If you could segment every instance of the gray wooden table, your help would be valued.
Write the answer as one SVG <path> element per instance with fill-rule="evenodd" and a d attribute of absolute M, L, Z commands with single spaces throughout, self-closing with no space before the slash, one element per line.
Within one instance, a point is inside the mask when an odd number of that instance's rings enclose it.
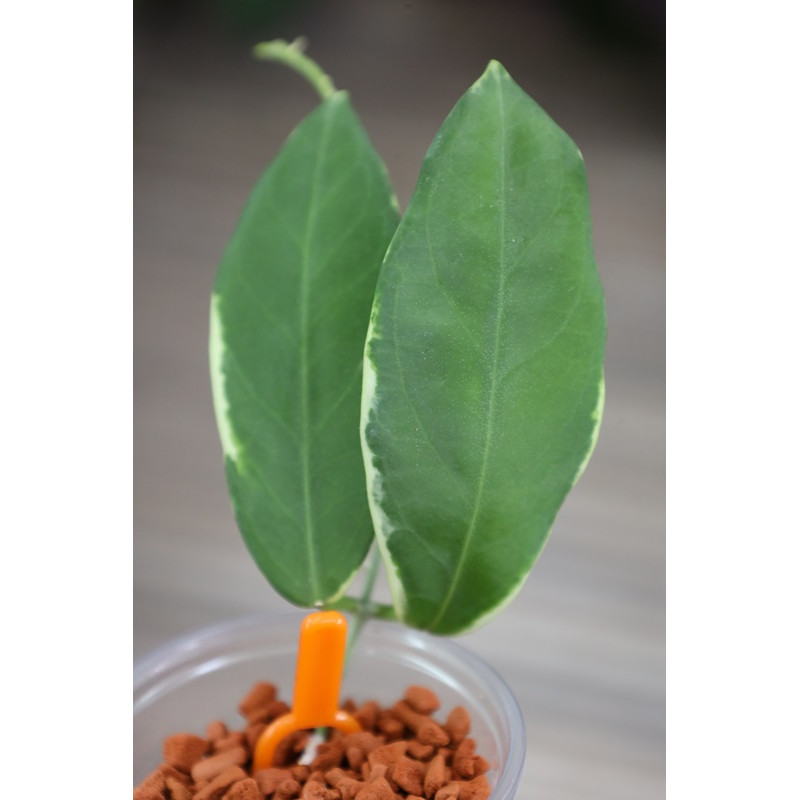
<path fill-rule="evenodd" d="M 663 86 L 649 59 L 610 54 L 575 37 L 559 19 L 514 4 L 309 3 L 271 34 L 290 38 L 303 32 L 311 38 L 312 53 L 351 94 L 405 205 L 427 145 L 452 104 L 495 56 L 577 141 L 586 159 L 592 195 L 596 256 L 607 294 L 609 326 L 606 415 L 595 457 L 557 519 L 550 543 L 519 596 L 501 616 L 461 641 L 493 664 L 516 692 L 528 726 L 528 760 L 519 800 L 649 800 L 664 796 L 664 175 Z M 138 32 L 135 57 L 134 494 L 134 648 L 137 655 L 191 629 L 254 611 L 287 610 L 287 604 L 261 579 L 235 528 L 227 498 L 209 388 L 206 345 L 209 295 L 216 265 L 253 181 L 316 99 L 301 80 L 279 67 L 251 62 L 246 44 L 182 27 L 166 33 Z"/>

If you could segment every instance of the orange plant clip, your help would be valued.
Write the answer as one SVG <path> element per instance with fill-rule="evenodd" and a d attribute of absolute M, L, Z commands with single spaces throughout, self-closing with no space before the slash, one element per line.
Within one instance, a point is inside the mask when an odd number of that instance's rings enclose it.
<path fill-rule="evenodd" d="M 271 766 L 277 745 L 287 736 L 299 730 L 323 727 L 334 727 L 346 733 L 361 731 L 360 725 L 351 715 L 338 708 L 340 686 L 343 672 L 347 632 L 347 622 L 343 615 L 334 611 L 310 613 L 301 623 L 292 711 L 274 720 L 259 737 L 253 757 L 253 772 Z"/>

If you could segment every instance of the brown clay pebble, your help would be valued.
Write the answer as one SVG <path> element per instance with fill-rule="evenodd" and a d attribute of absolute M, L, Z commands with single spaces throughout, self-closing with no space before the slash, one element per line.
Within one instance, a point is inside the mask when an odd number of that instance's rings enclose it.
<path fill-rule="evenodd" d="M 376 780 L 386 778 L 390 767 L 386 764 L 376 764 L 374 765 L 370 765 L 368 776 L 367 775 L 368 782 L 375 782 Z"/>
<path fill-rule="evenodd" d="M 491 793 L 491 788 L 485 775 L 481 775 L 470 781 L 462 783 L 459 794 L 459 800 L 488 800 Z"/>
<path fill-rule="evenodd" d="M 168 765 L 164 764 L 160 768 L 166 788 L 170 800 L 191 800 L 193 793 L 190 789 L 190 779 L 186 774 Z"/>
<path fill-rule="evenodd" d="M 209 724 L 206 729 L 206 739 L 212 743 L 227 736 L 229 732 L 227 727 L 224 722 L 218 720 Z"/>
<path fill-rule="evenodd" d="M 242 732 L 232 732 L 226 736 L 217 740 L 214 744 L 214 752 L 217 753 L 232 749 L 238 747 L 244 747 L 247 743 L 247 736 Z"/>
<path fill-rule="evenodd" d="M 416 732 L 422 723 L 429 718 L 424 715 L 420 714 L 412 709 L 410 705 L 404 701 L 398 701 L 392 708 L 392 713 L 407 727 Z"/>
<path fill-rule="evenodd" d="M 337 768 L 326 773 L 325 777 L 327 782 L 341 793 L 342 800 L 353 800 L 364 784 L 360 781 L 350 776 L 343 770 Z"/>
<path fill-rule="evenodd" d="M 320 782 L 316 780 L 309 780 L 303 788 L 301 796 L 302 800 L 326 800 L 327 790 L 323 782 Z"/>
<path fill-rule="evenodd" d="M 196 762 L 191 769 L 191 773 L 193 780 L 197 783 L 205 781 L 212 781 L 227 769 L 233 766 L 242 766 L 248 761 L 248 753 L 244 748 L 238 747 Z"/>
<path fill-rule="evenodd" d="M 442 755 L 444 760 L 445 764 L 449 766 L 452 762 L 453 750 L 449 748 L 442 747 L 438 749 L 437 754 Z"/>
<path fill-rule="evenodd" d="M 283 768 L 270 767 L 256 772 L 253 776 L 257 783 L 261 793 L 267 796 L 273 794 L 281 783 L 292 778 L 291 772 L 287 769 Z"/>
<path fill-rule="evenodd" d="M 301 784 L 308 780 L 310 776 L 310 771 L 307 765 L 296 764 L 290 767 L 291 778 L 292 777 Z"/>
<path fill-rule="evenodd" d="M 411 708 L 415 711 L 425 715 L 429 715 L 440 708 L 440 702 L 438 697 L 434 692 L 427 688 L 420 686 L 411 686 L 405 691 L 404 698 Z"/>
<path fill-rule="evenodd" d="M 321 744 L 317 750 L 317 754 L 311 764 L 311 770 L 322 770 L 323 772 L 338 766 L 341 762 L 345 752 L 344 744 L 340 741 L 331 741 Z"/>
<path fill-rule="evenodd" d="M 164 777 L 160 769 L 147 776 L 133 791 L 133 800 L 158 800 L 164 797 L 165 783 Z"/>
<path fill-rule="evenodd" d="M 286 737 L 279 743 L 275 749 L 273 757 L 273 764 L 277 766 L 288 766 L 293 760 L 293 756 L 303 751 L 309 737 L 308 733 L 304 731 L 299 731 Z"/>
<path fill-rule="evenodd" d="M 406 701 L 400 701 L 393 706 L 393 712 L 405 725 L 415 732 L 420 743 L 438 746 L 449 744 L 449 737 L 442 728 L 429 717 L 414 711 Z"/>
<path fill-rule="evenodd" d="M 424 792 L 428 797 L 432 797 L 441 789 L 445 782 L 446 768 L 444 756 L 442 753 L 438 753 L 431 761 L 428 765 L 424 779 Z"/>
<path fill-rule="evenodd" d="M 195 794 L 194 800 L 220 800 L 230 786 L 240 780 L 247 778 L 248 776 L 240 766 L 230 766 L 224 770 L 202 789 Z"/>
<path fill-rule="evenodd" d="M 345 748 L 356 747 L 361 750 L 367 755 L 376 748 L 382 746 L 385 742 L 382 738 L 365 731 L 348 734 L 343 740 L 343 744 Z"/>
<path fill-rule="evenodd" d="M 254 751 L 257 743 L 261 735 L 267 726 L 262 723 L 248 725 L 245 731 L 245 736 L 248 747 L 250 751 Z"/>
<path fill-rule="evenodd" d="M 171 783 L 168 780 L 167 785 L 170 800 L 193 800 L 194 795 L 191 789 L 181 784 Z"/>
<path fill-rule="evenodd" d="M 356 710 L 353 715 L 365 731 L 374 730 L 377 724 L 380 710 L 378 704 L 374 701 L 368 701 Z"/>
<path fill-rule="evenodd" d="M 475 775 L 481 775 L 489 771 L 489 764 L 486 759 L 479 755 L 474 758 Z"/>
<path fill-rule="evenodd" d="M 259 724 L 265 725 L 272 720 L 268 708 L 261 707 L 263 708 L 257 708 L 251 711 L 246 717 L 247 725 L 251 726 Z"/>
<path fill-rule="evenodd" d="M 417 737 L 420 743 L 438 747 L 449 744 L 449 737 L 441 727 L 430 719 L 426 719 L 426 721 L 421 724 L 417 730 Z"/>
<path fill-rule="evenodd" d="M 163 792 L 159 791 L 152 786 L 142 787 L 141 785 L 133 790 L 133 800 L 165 800 L 165 796 Z"/>
<path fill-rule="evenodd" d="M 290 707 L 284 701 L 276 700 L 269 705 L 266 710 L 267 710 L 268 719 L 271 720 L 284 715 L 290 711 Z"/>
<path fill-rule="evenodd" d="M 432 745 L 422 745 L 418 740 L 413 740 L 409 742 L 408 751 L 408 755 L 413 758 L 418 760 L 427 761 L 433 756 L 435 749 Z"/>
<path fill-rule="evenodd" d="M 174 781 L 178 782 L 185 786 L 190 785 L 190 779 L 187 774 L 167 764 L 162 764 L 159 769 L 159 770 L 163 777 L 165 782 Z"/>
<path fill-rule="evenodd" d="M 327 783 L 336 788 L 341 784 L 339 783 L 352 779 L 344 769 L 338 767 L 333 769 L 332 769 L 325 773 L 325 779 Z"/>
<path fill-rule="evenodd" d="M 351 747 L 346 750 L 346 757 L 350 767 L 355 770 L 359 770 L 365 759 L 365 756 L 362 750 L 356 747 Z"/>
<path fill-rule="evenodd" d="M 452 764 L 454 772 L 459 778 L 470 779 L 475 777 L 475 763 L 474 765 L 476 743 L 474 739 L 466 738 L 459 746 L 454 754 Z"/>
<path fill-rule="evenodd" d="M 338 788 L 342 795 L 342 800 L 355 800 L 358 794 L 365 784 L 363 782 L 354 780 L 353 782 L 339 787 Z"/>
<path fill-rule="evenodd" d="M 468 712 L 462 706 L 456 706 L 448 715 L 445 723 L 444 728 L 450 737 L 452 743 L 456 746 L 461 743 L 470 731 L 471 727 L 471 720 Z"/>
<path fill-rule="evenodd" d="M 456 783 L 450 783 L 438 791 L 435 796 L 435 800 L 457 800 L 460 792 L 460 785 Z"/>
<path fill-rule="evenodd" d="M 263 681 L 253 685 L 250 690 L 240 702 L 238 708 L 242 716 L 246 718 L 255 710 L 268 707 L 276 698 L 276 689 L 274 685 Z"/>
<path fill-rule="evenodd" d="M 297 797 L 301 790 L 301 786 L 294 778 L 283 782 L 279 785 L 274 795 L 275 800 L 290 800 Z"/>
<path fill-rule="evenodd" d="M 377 780 L 368 782 L 355 796 L 355 800 L 395 800 L 395 794 L 387 780 L 384 778 L 378 778 Z"/>
<path fill-rule="evenodd" d="M 206 753 L 208 746 L 206 740 L 192 734 L 182 733 L 167 737 L 163 743 L 163 754 L 164 762 L 186 773 L 190 772 L 193 765 Z"/>
<path fill-rule="evenodd" d="M 379 747 L 370 752 L 368 756 L 368 760 L 371 766 L 381 764 L 389 766 L 394 765 L 400 757 L 404 756 L 408 745 L 406 742 L 401 741 Z"/>
<path fill-rule="evenodd" d="M 224 795 L 223 800 L 263 800 L 263 796 L 259 790 L 258 786 L 255 780 L 251 778 L 247 778 L 233 784 Z"/>
<path fill-rule="evenodd" d="M 384 734 L 390 739 L 396 739 L 402 736 L 404 732 L 404 726 L 402 722 L 396 718 L 387 714 L 382 716 L 379 720 L 377 727 L 380 732 Z"/>
<path fill-rule="evenodd" d="M 245 716 L 249 725 L 264 723 L 268 723 L 279 717 L 284 715 L 290 711 L 289 705 L 282 701 L 276 700 L 266 706 L 256 707 Z"/>
<path fill-rule="evenodd" d="M 357 707 L 355 701 L 351 698 L 346 698 L 341 704 L 341 709 L 352 715 L 356 711 Z"/>
<path fill-rule="evenodd" d="M 413 794 L 420 794 L 423 790 L 423 784 L 424 766 L 418 762 L 403 756 L 396 763 L 392 770 L 392 778 L 398 785 L 402 789 L 408 793 Z"/>

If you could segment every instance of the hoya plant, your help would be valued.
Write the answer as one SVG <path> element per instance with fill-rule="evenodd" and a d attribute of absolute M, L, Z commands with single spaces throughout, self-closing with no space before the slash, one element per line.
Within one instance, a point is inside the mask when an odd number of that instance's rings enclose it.
<path fill-rule="evenodd" d="M 495 60 L 458 101 L 433 139 L 407 209 L 401 214 L 386 170 L 348 98 L 295 43 L 272 42 L 257 46 L 256 56 L 283 62 L 304 75 L 320 94 L 320 104 L 298 125 L 255 186 L 219 268 L 212 296 L 210 350 L 213 394 L 229 490 L 238 526 L 257 565 L 276 590 L 292 604 L 388 618 L 438 634 L 456 634 L 478 627 L 508 604 L 522 585 L 544 545 L 560 507 L 587 464 L 597 438 L 603 406 L 604 298 L 592 251 L 589 204 L 584 162 L 574 143 Z M 383 561 L 392 595 L 391 607 L 371 601 L 378 562 Z M 348 597 L 347 590 L 375 543 L 362 597 Z"/>

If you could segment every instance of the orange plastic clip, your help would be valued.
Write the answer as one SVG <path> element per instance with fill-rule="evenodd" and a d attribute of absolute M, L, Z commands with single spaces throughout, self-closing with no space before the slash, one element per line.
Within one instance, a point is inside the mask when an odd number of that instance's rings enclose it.
<path fill-rule="evenodd" d="M 347 622 L 343 615 L 336 611 L 311 613 L 301 623 L 292 710 L 274 721 L 266 728 L 257 741 L 253 759 L 253 772 L 271 766 L 276 747 L 285 737 L 299 730 L 322 727 L 334 727 L 346 733 L 361 731 L 360 725 L 350 714 L 338 709 L 340 687 L 344 664 L 347 630 Z"/>

